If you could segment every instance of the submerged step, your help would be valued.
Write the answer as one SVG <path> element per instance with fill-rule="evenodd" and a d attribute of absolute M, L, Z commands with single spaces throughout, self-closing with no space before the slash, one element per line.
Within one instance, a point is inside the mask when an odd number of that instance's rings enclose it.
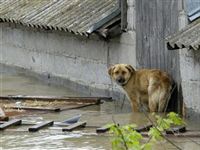
<path fill-rule="evenodd" d="M 0 125 L 0 130 L 3 130 L 13 125 L 20 125 L 22 121 L 19 119 L 14 119 L 12 120 L 11 120 Z"/>
<path fill-rule="evenodd" d="M 33 126 L 29 128 L 28 129 L 29 132 L 35 132 L 41 129 L 42 128 L 49 126 L 52 126 L 54 122 L 55 121 L 46 121 L 41 123 L 40 123 Z"/>
<path fill-rule="evenodd" d="M 62 131 L 72 131 L 77 128 L 81 127 L 85 127 L 86 126 L 86 122 L 78 122 L 76 123 L 75 123 L 71 125 L 67 126 L 69 127 L 62 128 Z"/>

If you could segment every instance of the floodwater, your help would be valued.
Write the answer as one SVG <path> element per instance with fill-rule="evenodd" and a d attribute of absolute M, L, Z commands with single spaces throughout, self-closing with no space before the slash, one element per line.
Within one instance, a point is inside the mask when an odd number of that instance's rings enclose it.
<path fill-rule="evenodd" d="M 27 132 L 28 126 L 13 127 L 6 130 L 0 132 L 0 150 L 50 150 L 48 149 L 56 150 L 107 150 L 111 149 L 110 138 L 107 134 L 96 134 L 96 128 L 112 122 L 114 121 L 120 124 L 135 123 L 141 125 L 148 122 L 143 113 L 133 113 L 127 112 L 126 108 L 124 107 L 121 108 L 121 104 L 114 102 L 105 102 L 100 105 L 91 106 L 79 109 L 73 110 L 64 111 L 57 113 L 49 113 L 33 115 L 29 115 L 21 117 L 24 120 L 34 120 L 39 121 L 48 120 L 61 121 L 78 114 L 82 114 L 81 121 L 87 121 L 87 127 L 83 130 L 77 130 L 73 132 L 63 132 L 57 127 L 46 129 L 40 130 L 39 132 L 31 133 Z M 0 95 L 41 95 L 64 96 L 89 96 L 67 89 L 67 88 L 46 84 L 36 79 L 23 74 L 22 72 L 0 70 Z M 171 140 L 177 144 L 181 149 L 188 150 L 196 150 L 200 149 L 200 138 L 174 138 L 169 140 Z M 168 149 L 177 149 L 169 143 L 165 141 L 156 145 L 153 149 L 159 150 Z M 200 130 L 200 122 L 192 121 L 187 121 L 189 128 L 192 129 Z"/>

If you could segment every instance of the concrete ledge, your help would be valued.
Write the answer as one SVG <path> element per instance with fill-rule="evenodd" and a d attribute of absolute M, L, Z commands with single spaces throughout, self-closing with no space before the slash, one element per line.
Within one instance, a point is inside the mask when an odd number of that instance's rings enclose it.
<path fill-rule="evenodd" d="M 65 87 L 70 89 L 81 93 L 87 96 L 110 96 L 114 99 L 120 102 L 124 101 L 124 99 L 126 99 L 125 102 L 126 103 L 129 105 L 128 99 L 127 98 L 123 92 L 118 89 L 114 87 L 110 87 L 107 89 L 102 89 L 95 87 L 88 86 L 81 84 L 77 82 L 72 81 L 66 78 L 53 75 L 49 73 L 40 73 L 30 70 L 16 66 L 6 65 L 8 64 L 1 64 L 0 62 L 0 73 L 6 72 L 17 73 L 22 73 L 26 75 L 37 79 L 41 81 L 45 84 L 49 84 L 61 86 Z"/>
<path fill-rule="evenodd" d="M 200 113 L 197 113 L 194 109 L 190 108 L 186 108 L 187 113 L 186 111 L 186 117 L 190 120 L 199 120 L 200 118 Z"/>

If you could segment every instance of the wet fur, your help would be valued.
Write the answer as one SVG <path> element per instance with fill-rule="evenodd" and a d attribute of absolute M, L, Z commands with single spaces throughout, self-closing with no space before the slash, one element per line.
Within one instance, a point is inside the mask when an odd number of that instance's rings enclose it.
<path fill-rule="evenodd" d="M 118 64 L 109 68 L 108 72 L 112 79 L 122 86 L 124 90 L 125 90 L 131 101 L 132 111 L 136 112 L 140 110 L 140 106 L 145 105 L 146 105 L 150 112 L 161 112 L 165 111 L 166 108 L 170 97 L 171 86 L 172 82 L 170 77 L 167 73 L 157 69 L 140 69 L 136 71 L 132 66 L 125 64 Z"/>

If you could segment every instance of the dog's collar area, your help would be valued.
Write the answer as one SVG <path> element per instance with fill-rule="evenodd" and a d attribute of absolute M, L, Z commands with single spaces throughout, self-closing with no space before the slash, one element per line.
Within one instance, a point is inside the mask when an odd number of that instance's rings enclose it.
<path fill-rule="evenodd" d="M 116 82 L 119 86 L 124 86 L 128 83 L 126 82 L 127 83 L 122 83 Z"/>
<path fill-rule="evenodd" d="M 128 81 L 127 81 L 123 84 L 120 85 L 124 87 L 125 86 L 126 86 L 130 79 L 131 77 L 128 79 Z"/>
<path fill-rule="evenodd" d="M 120 85 L 122 86 L 126 86 L 128 82 L 127 82 L 123 84 Z"/>

